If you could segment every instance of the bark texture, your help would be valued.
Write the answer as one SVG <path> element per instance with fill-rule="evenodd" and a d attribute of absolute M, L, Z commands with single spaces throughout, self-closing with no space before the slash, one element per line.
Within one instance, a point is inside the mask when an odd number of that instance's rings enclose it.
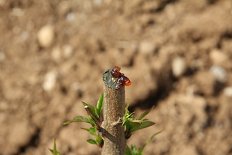
<path fill-rule="evenodd" d="M 104 138 L 104 144 L 102 150 L 102 155 L 124 155 L 125 149 L 125 142 L 124 129 L 122 125 L 122 119 L 124 114 L 125 106 L 125 88 L 124 86 L 119 89 L 113 89 L 106 86 L 104 88 L 104 96 L 103 115 L 104 121 L 102 127 L 103 125 L 104 130 L 103 134 Z"/>

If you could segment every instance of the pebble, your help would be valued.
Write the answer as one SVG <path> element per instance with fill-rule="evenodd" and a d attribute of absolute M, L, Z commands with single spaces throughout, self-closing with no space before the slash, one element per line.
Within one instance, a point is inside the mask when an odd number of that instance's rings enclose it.
<path fill-rule="evenodd" d="M 26 14 L 24 12 L 21 8 L 13 8 L 11 13 L 12 13 L 13 16 L 20 17 Z"/>
<path fill-rule="evenodd" d="M 6 54 L 0 51 L 0 62 L 4 61 L 6 57 L 5 55 Z"/>
<path fill-rule="evenodd" d="M 101 6 L 103 4 L 103 0 L 94 0 L 93 3 L 97 6 Z"/>
<path fill-rule="evenodd" d="M 186 68 L 186 63 L 184 59 L 180 57 L 176 57 L 172 62 L 172 71 L 174 76 L 177 77 L 178 77 L 182 76 L 185 72 L 187 67 Z"/>
<path fill-rule="evenodd" d="M 55 71 L 51 71 L 49 72 L 45 75 L 45 76 L 43 84 L 43 89 L 48 92 L 52 90 L 53 90 L 53 89 L 55 86 L 57 78 L 57 72 Z"/>
<path fill-rule="evenodd" d="M 73 47 L 69 45 L 65 45 L 63 48 L 63 56 L 66 58 L 68 58 L 72 56 L 73 52 Z"/>
<path fill-rule="evenodd" d="M 214 65 L 222 65 L 227 59 L 227 57 L 222 51 L 215 49 L 214 50 L 210 52 L 210 58 Z"/>
<path fill-rule="evenodd" d="M 57 46 L 53 48 L 51 53 L 52 59 L 56 61 L 60 61 L 62 57 L 62 55 L 60 47 L 57 47 Z"/>
<path fill-rule="evenodd" d="M 225 83 L 227 80 L 227 74 L 224 68 L 223 68 L 219 66 L 215 65 L 210 68 L 210 72 L 218 82 Z"/>
<path fill-rule="evenodd" d="M 66 59 L 71 57 L 73 53 L 73 47 L 69 45 L 64 45 L 62 48 L 58 46 L 57 46 L 53 48 L 51 53 L 52 59 L 58 62 L 59 61 L 63 59 L 63 58 L 67 58 Z"/>
<path fill-rule="evenodd" d="M 223 91 L 224 95 L 230 97 L 232 97 L 232 86 L 228 87 L 226 87 Z"/>
<path fill-rule="evenodd" d="M 52 25 L 46 25 L 42 27 L 39 31 L 37 35 L 38 41 L 41 47 L 47 48 L 47 47 L 51 46 L 52 42 L 53 43 L 55 35 L 54 28 Z"/>
<path fill-rule="evenodd" d="M 72 22 L 76 20 L 77 18 L 76 14 L 72 12 L 70 13 L 68 13 L 66 17 L 66 19 L 68 22 Z"/>
<path fill-rule="evenodd" d="M 155 44 L 151 42 L 147 41 L 142 41 L 144 42 L 141 42 L 139 49 L 140 52 L 144 54 L 149 54 L 154 52 L 156 48 Z"/>

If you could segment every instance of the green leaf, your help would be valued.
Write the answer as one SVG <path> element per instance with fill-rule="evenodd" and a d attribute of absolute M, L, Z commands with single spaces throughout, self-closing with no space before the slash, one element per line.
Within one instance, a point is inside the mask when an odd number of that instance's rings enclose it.
<path fill-rule="evenodd" d="M 94 139 L 88 139 L 87 142 L 93 144 L 95 144 L 101 147 L 102 147 L 103 143 L 103 139 L 101 135 L 98 133 L 96 128 L 92 127 L 90 128 L 80 128 L 84 130 L 85 130 L 95 137 L 95 141 Z"/>
<path fill-rule="evenodd" d="M 93 139 L 88 139 L 87 142 L 91 144 L 97 144 L 97 142 Z"/>
<path fill-rule="evenodd" d="M 126 155 L 131 155 L 131 151 L 129 147 L 127 146 L 126 145 L 125 154 Z"/>
<path fill-rule="evenodd" d="M 69 123 L 78 122 L 83 122 L 91 124 L 93 127 L 94 123 L 93 120 L 87 117 L 81 116 L 77 116 L 72 119 L 73 120 L 66 121 L 62 124 L 67 125 L 71 124 Z"/>
<path fill-rule="evenodd" d="M 125 129 L 125 137 L 128 139 L 132 134 L 132 132 L 145 128 L 146 128 L 155 124 L 154 122 L 147 120 L 149 119 L 144 119 L 144 117 L 150 112 L 148 111 L 147 111 L 141 114 L 138 119 L 136 119 L 134 118 L 134 114 L 129 112 L 128 107 L 126 107 L 124 116 L 123 117 L 123 125 Z"/>
<path fill-rule="evenodd" d="M 96 107 L 96 112 L 98 116 L 99 119 L 102 111 L 102 107 L 104 98 L 104 96 L 102 93 L 98 100 Z"/>
<path fill-rule="evenodd" d="M 147 120 L 143 120 L 140 122 L 138 122 L 134 121 L 136 122 L 131 122 L 131 130 L 130 131 L 132 132 L 145 128 L 149 127 L 155 124 L 154 122 Z"/>
<path fill-rule="evenodd" d="M 96 136 L 97 134 L 97 129 L 94 127 L 89 127 L 91 128 L 86 129 L 88 128 L 80 128 L 84 130 L 85 130 L 91 134 L 92 135 Z"/>
<path fill-rule="evenodd" d="M 133 145 L 130 147 L 127 146 L 126 148 L 125 155 L 142 155 L 143 153 L 143 149 L 139 148 L 138 148 L 134 145 Z"/>
<path fill-rule="evenodd" d="M 140 148 L 138 148 L 134 145 L 132 145 L 131 148 L 132 155 L 142 155 L 143 150 Z"/>
<path fill-rule="evenodd" d="M 151 143 L 154 138 L 157 134 L 161 133 L 163 131 L 158 131 L 158 132 L 152 135 L 146 142 L 143 146 L 138 148 L 134 145 L 129 146 L 131 147 L 127 146 L 126 145 L 125 155 L 142 155 L 145 147 L 146 147 L 147 144 Z"/>
<path fill-rule="evenodd" d="M 123 117 L 123 125 L 127 124 L 130 120 L 133 120 L 133 113 L 131 113 L 129 112 L 127 107 L 126 107 L 124 116 Z"/>
<path fill-rule="evenodd" d="M 99 135 L 97 135 L 96 138 L 96 140 L 95 140 L 99 146 L 102 146 L 103 142 L 103 138 Z"/>
<path fill-rule="evenodd" d="M 142 120 L 136 120 L 130 119 L 126 119 L 125 121 L 124 119 L 124 123 L 123 125 L 125 128 L 125 136 L 127 139 L 131 137 L 130 136 L 133 134 L 131 133 L 141 129 L 154 125 L 155 123 L 146 119 Z"/>
<path fill-rule="evenodd" d="M 59 151 L 58 151 L 56 147 L 56 143 L 54 139 L 53 149 L 49 149 L 52 154 L 55 155 L 61 155 Z"/>
<path fill-rule="evenodd" d="M 98 122 L 98 118 L 99 118 L 96 112 L 97 111 L 95 107 L 87 103 L 83 102 L 82 102 L 86 111 L 87 112 L 89 116 L 91 116 L 93 120 L 97 123 Z"/>

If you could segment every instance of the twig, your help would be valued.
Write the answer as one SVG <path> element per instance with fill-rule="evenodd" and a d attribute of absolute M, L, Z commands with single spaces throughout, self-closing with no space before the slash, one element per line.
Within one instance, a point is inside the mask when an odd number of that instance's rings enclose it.
<path fill-rule="evenodd" d="M 102 125 L 104 129 L 104 134 L 103 132 L 104 140 L 104 144 L 102 150 L 102 155 L 124 155 L 126 142 L 125 141 L 124 129 L 121 121 L 123 117 L 125 109 L 125 89 L 124 85 L 120 85 L 120 87 L 118 87 L 114 88 L 109 86 L 110 80 L 113 80 L 114 83 L 116 79 L 113 78 L 110 73 L 109 69 L 107 73 L 106 71 L 103 76 L 103 79 L 105 83 L 104 90 L 104 97 L 103 114 L 103 118 L 104 120 Z"/>

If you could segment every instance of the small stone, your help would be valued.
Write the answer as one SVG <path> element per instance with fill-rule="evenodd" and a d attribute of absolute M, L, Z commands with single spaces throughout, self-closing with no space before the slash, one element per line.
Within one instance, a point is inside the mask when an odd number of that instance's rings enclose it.
<path fill-rule="evenodd" d="M 13 8 L 11 13 L 12 13 L 13 16 L 20 17 L 24 15 L 24 11 L 20 8 Z"/>
<path fill-rule="evenodd" d="M 210 54 L 210 58 L 214 65 L 222 65 L 227 60 L 227 56 L 221 51 L 214 49 L 216 50 L 211 51 Z"/>
<path fill-rule="evenodd" d="M 76 14 L 72 12 L 71 12 L 66 15 L 66 19 L 68 22 L 72 22 L 76 20 L 77 18 Z"/>
<path fill-rule="evenodd" d="M 51 46 L 52 42 L 53 43 L 55 35 L 54 28 L 52 25 L 46 25 L 42 27 L 39 31 L 37 35 L 38 41 L 40 45 L 40 46 L 45 48 Z"/>
<path fill-rule="evenodd" d="M 5 55 L 6 54 L 0 51 L 0 62 L 4 61 L 6 57 Z"/>
<path fill-rule="evenodd" d="M 213 75 L 217 82 L 218 80 L 218 82 L 225 83 L 227 80 L 227 74 L 225 70 L 223 70 L 225 69 L 219 66 L 214 65 L 214 67 L 213 65 L 210 69 L 211 74 Z"/>
<path fill-rule="evenodd" d="M 65 45 L 63 48 L 63 55 L 66 59 L 67 58 L 71 57 L 73 53 L 73 49 L 72 46 L 68 45 Z"/>
<path fill-rule="evenodd" d="M 61 51 L 60 47 L 54 47 L 52 51 L 51 55 L 53 59 L 53 60 L 58 61 L 60 61 L 62 57 Z"/>
<path fill-rule="evenodd" d="M 56 83 L 57 77 L 57 72 L 53 71 L 49 71 L 51 72 L 48 72 L 45 76 L 43 84 L 43 88 L 44 90 L 49 92 L 50 91 L 54 88 Z"/>
<path fill-rule="evenodd" d="M 184 59 L 180 57 L 177 57 L 173 60 L 172 65 L 172 70 L 173 74 L 175 77 L 179 77 L 183 75 L 185 73 L 187 66 L 186 68 L 186 63 Z"/>
<path fill-rule="evenodd" d="M 230 97 L 232 97 L 232 86 L 228 87 L 226 87 L 223 91 L 224 95 Z"/>
<path fill-rule="evenodd" d="M 103 0 L 94 0 L 93 3 L 97 6 L 99 6 L 103 4 Z"/>
<path fill-rule="evenodd" d="M 154 52 L 156 47 L 154 43 L 146 41 L 142 41 L 144 42 L 141 42 L 139 49 L 140 52 L 144 54 L 149 54 Z"/>

